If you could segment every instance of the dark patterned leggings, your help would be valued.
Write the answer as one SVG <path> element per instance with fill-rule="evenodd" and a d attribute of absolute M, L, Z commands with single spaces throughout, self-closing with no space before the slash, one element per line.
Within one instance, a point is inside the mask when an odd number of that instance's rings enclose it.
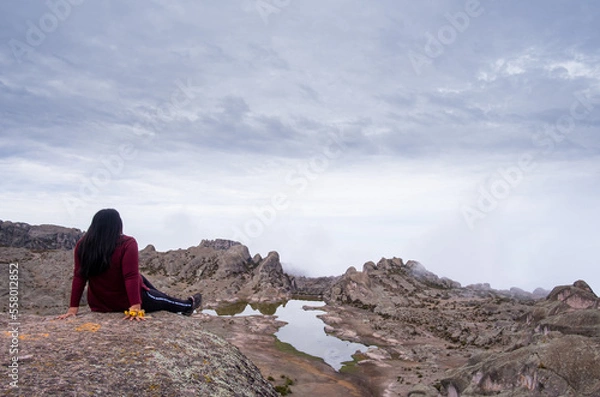
<path fill-rule="evenodd" d="M 159 311 L 163 310 L 176 313 L 181 312 L 183 313 L 192 311 L 192 299 L 190 298 L 183 300 L 172 297 L 158 290 L 143 276 L 142 277 L 144 284 L 149 289 L 142 288 L 141 294 L 142 302 L 142 308 L 147 312 Z"/>

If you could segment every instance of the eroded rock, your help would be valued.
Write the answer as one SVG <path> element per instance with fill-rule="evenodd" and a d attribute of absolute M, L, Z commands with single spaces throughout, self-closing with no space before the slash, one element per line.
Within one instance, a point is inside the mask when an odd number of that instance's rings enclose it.
<path fill-rule="evenodd" d="M 62 249 L 69 250 L 74 248 L 77 242 L 84 234 L 81 230 L 73 228 L 68 228 L 52 225 L 30 225 L 26 223 L 5 221 L 0 221 L 0 246 L 5 247 L 27 248 L 34 250 L 47 250 Z"/>
<path fill-rule="evenodd" d="M 264 396 L 275 397 L 279 395 L 263 377 L 255 365 L 234 346 L 214 334 L 202 331 L 202 325 L 196 318 L 161 312 L 154 314 L 145 322 L 124 321 L 119 313 L 105 314 L 91 312 L 66 321 L 24 314 L 20 319 L 19 372 L 18 394 L 30 396 L 53 395 L 60 396 L 75 395 L 188 396 Z M 7 395 L 12 389 L 7 381 L 0 383 L 0 394 Z M 7 329 L 5 321 L 1 328 Z"/>

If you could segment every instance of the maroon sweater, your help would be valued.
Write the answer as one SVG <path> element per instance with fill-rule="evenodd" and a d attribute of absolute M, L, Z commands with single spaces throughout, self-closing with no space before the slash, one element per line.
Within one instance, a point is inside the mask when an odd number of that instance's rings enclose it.
<path fill-rule="evenodd" d="M 141 290 L 143 283 L 139 272 L 138 255 L 138 246 L 136 241 L 133 237 L 122 235 L 113 254 L 109 269 L 103 273 L 89 278 L 87 298 L 89 306 L 92 311 L 105 312 L 123 311 L 129 309 L 132 305 L 141 304 Z M 70 303 L 70 307 L 78 307 L 87 281 L 78 273 L 81 265 L 77 254 L 80 242 L 79 241 L 75 249 L 74 262 L 75 262 Z"/>

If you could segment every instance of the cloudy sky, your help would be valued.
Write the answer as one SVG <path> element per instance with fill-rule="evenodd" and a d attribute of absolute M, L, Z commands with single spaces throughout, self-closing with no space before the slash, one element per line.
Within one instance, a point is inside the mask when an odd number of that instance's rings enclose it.
<path fill-rule="evenodd" d="M 549 288 L 583 278 L 600 293 L 599 247 L 600 219 L 600 4 L 592 1 L 359 0 L 104 1 L 54 0 L 0 2 L 0 219 L 38 224 L 49 223 L 86 229 L 97 209 L 116 207 L 123 217 L 126 233 L 136 237 L 141 248 L 150 243 L 162 251 L 196 245 L 203 239 L 226 238 L 245 242 L 252 254 L 278 251 L 286 271 L 314 276 L 341 274 L 351 265 L 361 269 L 364 262 L 393 256 L 421 261 L 430 271 L 466 284 L 488 281 L 494 287 Z"/>

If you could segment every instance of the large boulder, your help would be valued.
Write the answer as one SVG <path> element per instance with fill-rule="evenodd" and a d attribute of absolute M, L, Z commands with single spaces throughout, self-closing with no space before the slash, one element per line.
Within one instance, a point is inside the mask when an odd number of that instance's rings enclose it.
<path fill-rule="evenodd" d="M 68 320 L 58 320 L 31 315 L 24 315 L 19 318 L 20 325 L 14 339 L 10 337 L 19 348 L 13 357 L 18 357 L 18 384 L 18 388 L 12 388 L 10 383 L 13 379 L 7 378 L 0 385 L 0 394 L 9 395 L 40 396 L 92 395 L 97 396 L 241 396 L 251 397 L 258 396 L 275 397 L 279 395 L 270 383 L 265 380 L 256 366 L 234 346 L 214 334 L 202 331 L 202 325 L 198 318 L 163 312 L 152 314 L 148 320 L 141 322 L 124 321 L 119 313 L 105 314 L 89 312 Z M 0 324 L 4 330 L 12 330 L 4 318 Z"/>
<path fill-rule="evenodd" d="M 563 337 L 539 336 L 534 343 L 521 348 L 503 353 L 479 356 L 472 359 L 467 366 L 453 372 L 451 376 L 441 382 L 447 394 L 453 389 L 463 396 L 495 395 L 500 396 L 596 396 L 600 395 L 600 339 L 572 335 Z"/>
<path fill-rule="evenodd" d="M 570 334 L 586 336 L 595 336 L 600 337 L 600 300 L 586 282 L 581 279 L 570 285 L 557 286 L 549 293 L 545 301 L 541 301 L 537 306 L 531 317 L 536 323 L 538 329 L 543 329 L 553 331 L 559 331 L 564 334 Z"/>
<path fill-rule="evenodd" d="M 600 307 L 600 300 L 586 282 L 582 280 L 578 280 L 572 285 L 558 286 L 553 289 L 548 296 L 546 300 L 563 303 L 556 306 L 556 311 L 569 311 L 581 309 L 596 308 Z"/>

